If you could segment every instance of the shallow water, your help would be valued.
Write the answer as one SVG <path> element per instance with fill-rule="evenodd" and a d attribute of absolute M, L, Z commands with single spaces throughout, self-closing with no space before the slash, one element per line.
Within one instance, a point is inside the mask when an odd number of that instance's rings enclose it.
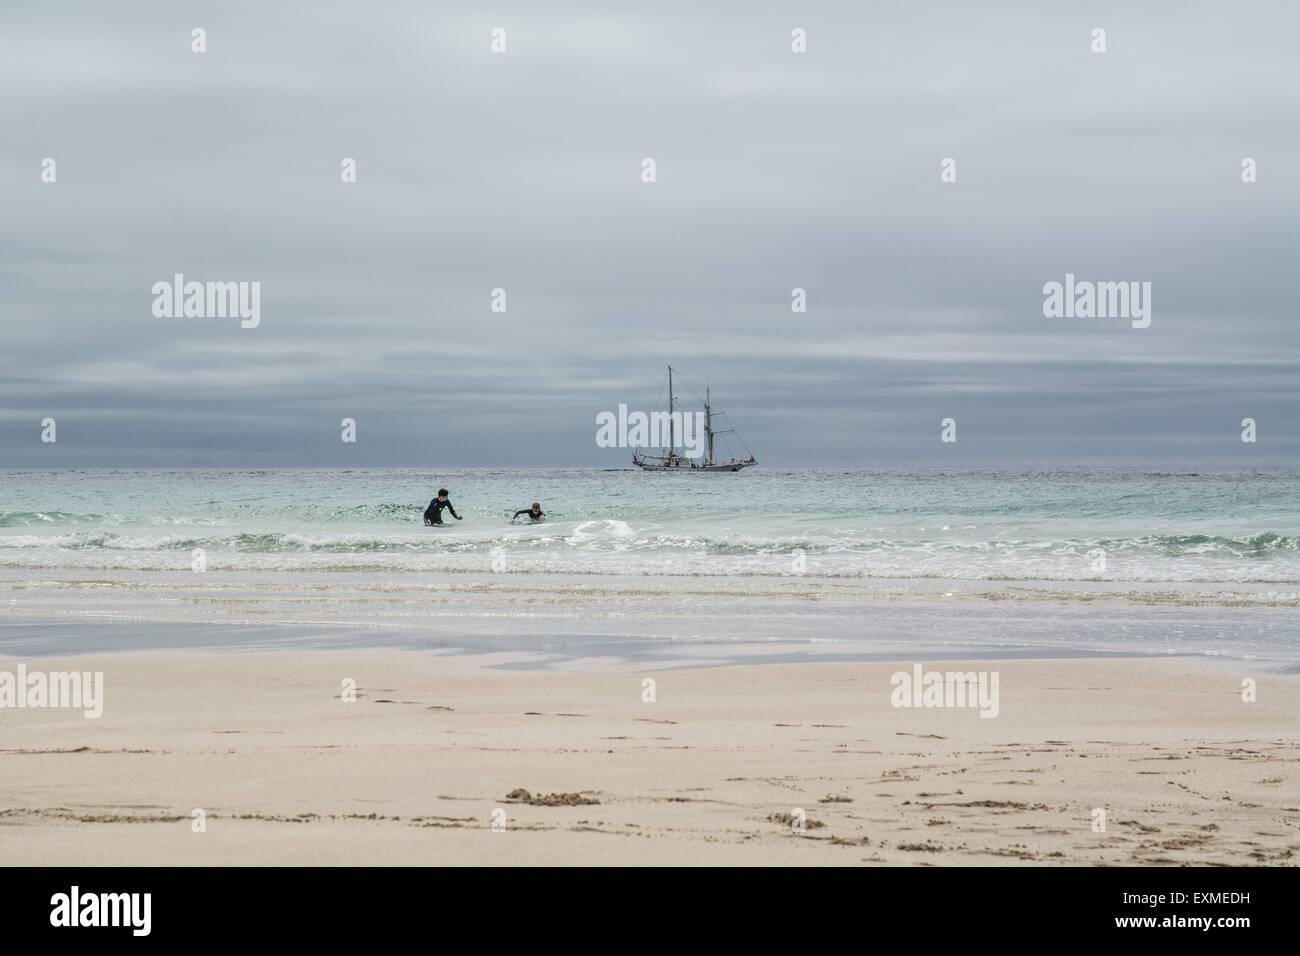
<path fill-rule="evenodd" d="M 1206 469 L 1175 472 L 1132 469 L 982 470 L 825 469 L 779 470 L 760 467 L 737 473 L 680 475 L 597 469 L 369 470 L 143 471 L 76 470 L 0 472 L 0 568 L 165 570 L 189 568 L 196 548 L 212 570 L 480 571 L 501 568 L 556 573 L 754 576 L 802 573 L 834 577 L 1071 581 L 1300 583 L 1300 472 L 1287 469 Z M 439 486 L 446 486 L 465 521 L 426 530 L 420 514 Z M 551 518 L 542 524 L 511 523 L 509 514 L 540 499 Z"/>
<path fill-rule="evenodd" d="M 433 473 L 407 470 L 113 471 L 4 472 L 0 516 L 0 653 L 50 653 L 147 647 L 391 646 L 480 651 L 526 650 L 552 659 L 716 663 L 775 650 L 860 659 L 1095 654 L 1197 654 L 1291 666 L 1300 658 L 1300 473 L 1284 469 L 1186 471 L 1114 470 L 775 470 L 759 468 L 731 475 L 660 475 L 627 470 L 482 470 Z M 421 512 L 441 484 L 466 520 L 427 530 Z M 539 499 L 552 517 L 543 524 L 511 523 L 508 514 Z"/>

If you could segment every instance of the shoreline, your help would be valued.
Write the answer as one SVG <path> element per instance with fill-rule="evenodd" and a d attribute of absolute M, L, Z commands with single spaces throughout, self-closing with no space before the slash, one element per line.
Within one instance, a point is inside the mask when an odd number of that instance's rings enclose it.
<path fill-rule="evenodd" d="M 0 572 L 9 599 L 0 604 L 0 654 L 51 654 L 192 647 L 354 649 L 384 647 L 481 653 L 546 651 L 559 660 L 583 657 L 660 666 L 668 659 L 725 664 L 782 647 L 814 659 L 876 661 L 957 657 L 1011 659 L 1124 656 L 1227 657 L 1259 668 L 1300 671 L 1300 650 L 1294 638 L 1300 593 L 1222 583 L 1181 592 L 1153 582 L 1138 590 L 1119 582 L 1022 582 L 994 587 L 984 582 L 897 579 L 867 583 L 807 575 L 778 578 L 566 575 L 493 572 L 444 576 L 410 571 L 392 575 L 280 572 L 269 575 L 217 571 L 80 573 L 55 580 L 31 572 Z"/>
<path fill-rule="evenodd" d="M 495 667 L 563 673 L 623 673 L 811 663 L 896 664 L 960 660 L 985 663 L 1073 661 L 1175 661 L 1215 663 L 1253 676 L 1263 674 L 1291 679 L 1300 677 L 1300 663 L 1191 651 L 1156 654 L 1135 650 L 1090 650 L 1069 646 L 958 648 L 926 647 L 905 655 L 896 650 L 870 650 L 827 640 L 820 643 L 781 641 L 647 641 L 634 645 L 614 634 L 605 641 L 574 642 L 569 634 L 531 632 L 523 640 L 538 647 L 530 648 L 511 638 L 502 638 L 496 648 L 491 641 L 415 636 L 402 640 L 400 629 L 337 623 L 280 622 L 257 625 L 190 622 L 76 619 L 76 630 L 95 634 L 77 633 L 74 646 L 41 636 L 41 632 L 66 628 L 67 620 L 35 618 L 23 621 L 0 622 L 0 668 L 4 661 L 61 661 L 90 656 L 114 657 L 151 654 L 238 655 L 357 653 L 425 654 L 442 659 L 510 658 Z M 101 639 L 116 630 L 129 631 L 135 643 Z M 35 631 L 26 642 L 15 636 Z"/>

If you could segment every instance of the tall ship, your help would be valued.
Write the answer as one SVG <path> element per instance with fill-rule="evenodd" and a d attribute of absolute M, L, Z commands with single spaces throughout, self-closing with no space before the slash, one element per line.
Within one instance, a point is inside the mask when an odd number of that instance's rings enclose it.
<path fill-rule="evenodd" d="M 659 448 L 660 454 L 654 455 L 634 450 L 633 463 L 646 471 L 719 472 L 735 472 L 757 464 L 756 459 L 740 439 L 733 428 L 717 428 L 717 423 L 726 413 L 714 409 L 711 400 L 711 392 L 707 384 L 703 398 L 704 453 L 702 457 L 690 457 L 683 453 L 689 450 L 683 446 L 679 448 L 679 439 L 674 414 L 681 409 L 674 392 L 674 369 L 669 365 L 667 372 L 669 443 L 666 449 Z M 732 435 L 747 457 L 737 459 L 726 438 L 721 439 L 728 447 L 727 454 L 732 455 L 726 461 L 715 456 L 715 442 L 720 436 Z"/>

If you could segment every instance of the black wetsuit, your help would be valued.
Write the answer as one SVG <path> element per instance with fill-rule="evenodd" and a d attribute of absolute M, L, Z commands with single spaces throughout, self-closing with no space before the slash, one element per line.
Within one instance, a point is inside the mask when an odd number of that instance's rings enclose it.
<path fill-rule="evenodd" d="M 530 509 L 523 509 L 516 512 L 511 520 L 517 519 L 521 515 L 528 515 L 533 521 L 538 521 L 545 517 L 544 512 L 540 511 L 534 512 Z"/>
<path fill-rule="evenodd" d="M 450 500 L 442 501 L 435 498 L 430 503 L 424 514 L 425 520 L 432 524 L 443 524 L 441 517 L 442 508 L 449 510 L 452 516 L 458 519 L 461 518 L 455 511 L 451 504 Z"/>

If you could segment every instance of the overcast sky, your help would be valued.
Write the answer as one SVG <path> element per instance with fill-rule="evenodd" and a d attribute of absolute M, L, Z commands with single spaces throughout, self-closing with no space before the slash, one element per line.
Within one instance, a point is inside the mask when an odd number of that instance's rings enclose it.
<path fill-rule="evenodd" d="M 765 465 L 1300 463 L 1300 192 L 1296 188 L 1300 5 L 1289 3 L 1015 4 L 923 3 L 527 3 L 9 2 L 0 7 L 0 466 L 625 465 L 629 453 L 595 446 L 596 414 L 623 404 L 651 410 L 668 362 L 712 389 L 749 447 Z M 1070 272 L 1082 280 L 1152 282 L 1152 320 L 1044 318 L 1042 286 Z M 260 281 L 262 320 L 155 318 L 151 286 L 179 272 L 189 280 Z M 957 419 L 957 444 L 939 442 L 943 417 Z M 357 420 L 357 444 L 340 442 L 341 418 Z M 57 419 L 57 444 L 40 442 L 42 418 Z M 1241 183 L 1242 158 L 1258 161 L 1258 183 Z M 1242 418 L 1257 420 L 1258 443 L 1240 442 Z M 342 158 L 356 158 L 358 182 L 340 182 Z M 792 288 L 807 290 L 807 313 L 791 312 Z M 207 53 L 191 53 L 193 27 L 206 29 Z M 957 183 L 939 181 L 944 158 L 956 158 Z M 807 53 L 791 52 L 793 28 L 807 30 Z M 492 289 L 506 289 L 507 312 L 490 311 Z M 1106 29 L 1106 53 L 1091 52 L 1093 27 Z M 493 28 L 505 28 L 506 53 L 490 52 Z M 57 182 L 41 183 L 44 158 L 56 159 Z M 656 160 L 656 183 L 640 181 L 644 157 Z"/>

